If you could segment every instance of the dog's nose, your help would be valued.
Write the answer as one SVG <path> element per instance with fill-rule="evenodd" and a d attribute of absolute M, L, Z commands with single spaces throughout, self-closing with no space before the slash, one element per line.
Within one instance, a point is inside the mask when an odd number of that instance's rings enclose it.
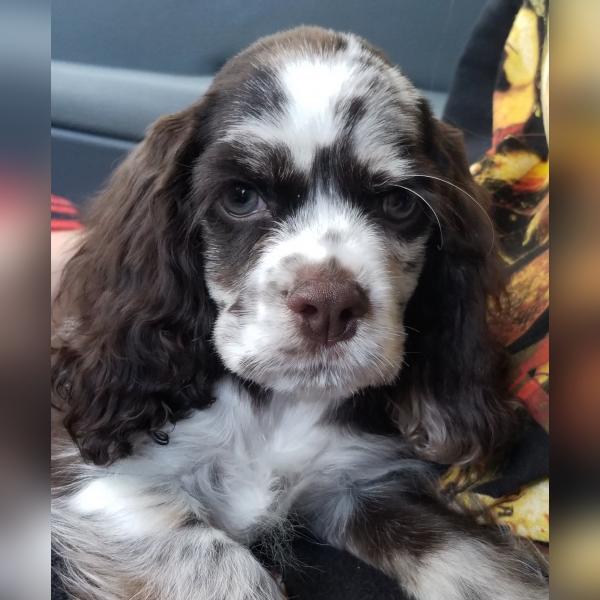
<path fill-rule="evenodd" d="M 287 304 L 290 310 L 299 316 L 304 334 L 312 340 L 326 345 L 330 345 L 336 342 L 349 339 L 356 333 L 357 321 L 369 311 L 369 301 L 365 292 L 355 281 L 348 279 L 337 281 L 326 281 L 318 279 L 313 279 L 301 283 L 287 296 Z"/>

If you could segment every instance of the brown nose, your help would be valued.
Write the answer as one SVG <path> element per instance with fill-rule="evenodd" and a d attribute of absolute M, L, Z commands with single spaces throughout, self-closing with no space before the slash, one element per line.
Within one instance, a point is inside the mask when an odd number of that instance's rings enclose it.
<path fill-rule="evenodd" d="M 329 281 L 317 279 L 303 282 L 291 292 L 287 299 L 287 304 L 291 311 L 297 314 L 300 318 L 303 331 L 306 336 L 315 341 L 327 345 L 340 341 L 350 339 L 356 332 L 357 320 L 365 315 L 369 308 L 369 301 L 363 289 L 355 282 L 351 280 Z"/>

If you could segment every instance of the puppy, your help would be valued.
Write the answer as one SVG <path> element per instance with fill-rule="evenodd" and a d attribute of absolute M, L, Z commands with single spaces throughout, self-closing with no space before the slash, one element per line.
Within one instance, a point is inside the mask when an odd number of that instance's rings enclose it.
<path fill-rule="evenodd" d="M 53 544 L 64 561 L 64 583 L 78 600 L 252 600 L 281 598 L 280 591 L 248 546 L 265 539 L 275 545 L 297 524 L 310 528 L 316 536 L 382 570 L 416 600 L 537 600 L 548 597 L 545 580 L 533 561 L 497 531 L 481 526 L 437 493 L 435 463 L 484 464 L 508 443 L 514 420 L 502 382 L 501 360 L 486 327 L 486 301 L 495 291 L 494 240 L 484 198 L 470 177 L 459 134 L 433 118 L 426 101 L 385 57 L 358 36 L 304 27 L 261 39 L 225 65 L 204 97 L 183 112 L 160 119 L 120 167 L 93 206 L 83 244 L 67 266 L 55 306 L 58 317 L 53 354 L 54 443 Z"/>

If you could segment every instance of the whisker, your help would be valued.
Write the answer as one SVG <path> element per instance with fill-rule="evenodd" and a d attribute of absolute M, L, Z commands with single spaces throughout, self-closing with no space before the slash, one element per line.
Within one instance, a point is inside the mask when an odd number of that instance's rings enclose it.
<path fill-rule="evenodd" d="M 432 175 L 424 174 L 412 174 L 408 177 L 418 177 L 436 180 L 451 186 L 461 192 L 474 202 L 485 216 L 490 226 L 492 235 L 492 240 L 488 254 L 492 254 L 495 244 L 495 226 L 487 210 L 482 206 L 480 202 L 469 193 L 461 187 L 450 181 L 444 178 Z"/>
<path fill-rule="evenodd" d="M 383 327 L 376 325 L 369 325 L 369 331 L 377 335 L 381 334 L 386 337 L 404 337 L 404 333 L 400 331 L 400 332 L 389 331 L 389 330 Z"/>
<path fill-rule="evenodd" d="M 417 333 L 421 333 L 420 330 L 417 329 L 411 326 L 405 325 L 403 325 L 404 328 L 410 330 L 411 330 Z"/>
<path fill-rule="evenodd" d="M 420 198 L 429 208 L 433 214 L 437 222 L 440 234 L 440 243 L 438 246 L 438 250 L 441 250 L 444 244 L 444 240 L 442 228 L 440 220 L 437 214 L 430 203 L 420 194 L 413 190 L 405 186 L 395 184 L 395 186 L 410 192 Z"/>

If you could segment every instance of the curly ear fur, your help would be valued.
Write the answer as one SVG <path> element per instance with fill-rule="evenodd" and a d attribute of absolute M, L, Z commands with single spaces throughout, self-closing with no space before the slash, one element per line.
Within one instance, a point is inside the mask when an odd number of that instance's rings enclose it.
<path fill-rule="evenodd" d="M 185 415 L 190 408 L 210 402 L 210 383 L 220 368 L 209 341 L 215 309 L 205 289 L 200 232 L 195 229 L 189 202 L 190 177 L 193 163 L 202 150 L 202 106 L 196 105 L 177 114 L 162 118 L 154 124 L 144 140 L 115 172 L 106 189 L 93 204 L 82 246 L 66 267 L 55 303 L 55 312 L 65 316 L 53 343 L 52 383 L 54 404 L 64 412 L 64 425 L 78 446 L 84 459 L 100 464 L 109 463 L 131 452 L 131 437 L 138 432 L 156 430 Z"/>
<path fill-rule="evenodd" d="M 423 457 L 443 463 L 470 463 L 488 458 L 506 444 L 513 431 L 514 417 L 505 383 L 503 353 L 490 335 L 487 322 L 488 303 L 502 291 L 498 257 L 494 250 L 493 227 L 487 213 L 489 206 L 488 198 L 471 177 L 460 132 L 433 119 L 426 104 L 423 108 L 426 137 L 424 144 L 440 175 L 466 192 L 435 180 L 436 208 L 444 234 L 443 247 L 439 248 L 438 239 L 432 238 L 417 289 L 407 308 L 405 323 L 408 327 L 407 364 L 400 378 L 401 392 L 393 407 L 399 426 Z"/>

